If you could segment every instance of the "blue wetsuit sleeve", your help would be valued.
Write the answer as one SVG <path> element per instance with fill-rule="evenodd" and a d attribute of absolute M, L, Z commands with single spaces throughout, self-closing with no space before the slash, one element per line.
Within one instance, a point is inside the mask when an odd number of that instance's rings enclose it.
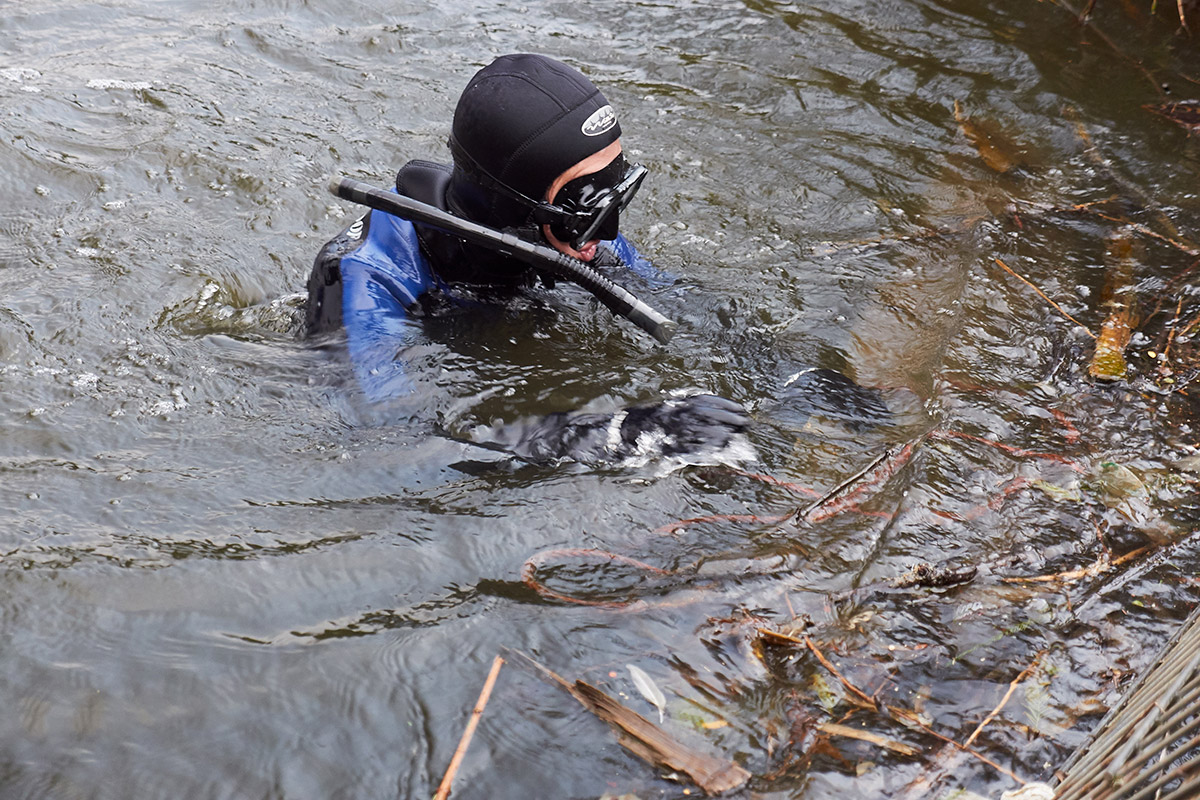
<path fill-rule="evenodd" d="M 676 278 L 673 274 L 659 270 L 648 259 L 644 258 L 632 243 L 622 234 L 618 234 L 617 238 L 606 243 L 627 267 L 636 275 L 654 288 L 663 288 L 673 284 Z"/>
<path fill-rule="evenodd" d="M 371 214 L 366 242 L 341 260 L 343 321 L 346 332 L 349 353 L 357 380 L 369 399 L 377 401 L 410 393 L 413 388 L 402 359 L 403 350 L 415 341 L 416 332 L 407 312 L 432 285 L 432 276 L 411 223 L 375 210 Z"/>

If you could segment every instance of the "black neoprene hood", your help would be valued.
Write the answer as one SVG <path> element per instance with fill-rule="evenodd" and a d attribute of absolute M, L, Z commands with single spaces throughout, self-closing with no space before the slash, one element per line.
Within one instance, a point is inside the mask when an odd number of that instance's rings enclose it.
<path fill-rule="evenodd" d="M 594 84 L 575 69 L 543 55 L 514 54 L 500 57 L 474 75 L 461 95 L 454 114 L 451 138 L 456 174 L 451 189 L 451 202 L 473 219 L 499 227 L 521 225 L 530 210 L 502 196 L 479 180 L 479 172 L 535 200 L 542 200 L 551 183 L 568 168 L 616 141 L 622 133 L 610 105 Z"/>

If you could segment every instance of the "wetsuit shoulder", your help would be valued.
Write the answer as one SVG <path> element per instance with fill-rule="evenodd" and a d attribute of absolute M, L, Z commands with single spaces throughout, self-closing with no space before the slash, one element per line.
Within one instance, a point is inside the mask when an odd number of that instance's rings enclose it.
<path fill-rule="evenodd" d="M 402 313 L 417 303 L 418 299 L 437 284 L 411 222 L 374 209 L 369 214 L 364 236 L 353 249 L 341 256 L 339 266 L 342 283 L 343 324 L 349 329 L 356 322 L 351 318 L 352 312 L 365 309 L 385 313 Z"/>
<path fill-rule="evenodd" d="M 349 354 L 359 384 L 373 401 L 406 393 L 410 387 L 404 372 L 405 364 L 396 357 L 413 335 L 410 316 L 414 306 L 438 284 L 422 251 L 415 230 L 410 222 L 374 209 L 369 215 L 368 232 L 359 246 L 341 258 L 339 266 L 342 282 L 342 323 L 346 332 Z"/>
<path fill-rule="evenodd" d="M 377 210 L 373 210 L 357 220 L 323 246 L 316 258 L 307 284 L 306 331 L 310 336 L 328 332 L 349 324 L 345 314 L 350 306 L 362 308 L 364 298 L 376 310 L 403 313 L 435 284 L 428 262 L 422 253 L 413 225 L 408 221 Z"/>
<path fill-rule="evenodd" d="M 396 180 L 397 193 L 446 211 L 446 192 L 452 176 L 452 167 L 446 164 L 416 159 L 407 163 L 398 171 Z"/>
<path fill-rule="evenodd" d="M 310 337 L 338 329 L 342 323 L 342 279 L 340 265 L 342 258 L 360 246 L 366 237 L 370 219 L 369 214 L 359 218 L 322 247 L 315 259 L 307 284 L 308 296 L 306 304 L 306 332 Z"/>

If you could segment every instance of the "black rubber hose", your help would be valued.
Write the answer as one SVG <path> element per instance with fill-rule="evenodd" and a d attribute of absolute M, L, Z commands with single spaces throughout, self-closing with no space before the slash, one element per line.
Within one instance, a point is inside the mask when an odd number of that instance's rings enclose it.
<path fill-rule="evenodd" d="M 628 291 L 597 272 L 584 262 L 557 251 L 455 216 L 428 204 L 348 178 L 333 178 L 329 184 L 329 190 L 338 197 L 412 221 L 428 225 L 453 234 L 469 242 L 487 247 L 545 270 L 557 277 L 573 282 L 587 290 L 614 313 L 626 318 L 664 344 L 670 340 L 677 325 Z"/>

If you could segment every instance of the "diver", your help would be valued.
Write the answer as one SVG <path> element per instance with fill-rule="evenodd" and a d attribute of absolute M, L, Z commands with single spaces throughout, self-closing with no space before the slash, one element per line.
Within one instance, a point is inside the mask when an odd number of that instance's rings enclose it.
<path fill-rule="evenodd" d="M 577 70 L 542 55 L 514 54 L 499 57 L 472 77 L 456 104 L 449 141 L 452 165 L 414 159 L 399 170 L 394 191 L 457 216 L 552 248 L 608 272 L 626 270 L 653 282 L 658 273 L 619 231 L 620 213 L 632 202 L 648 171 L 624 157 L 617 115 L 597 87 Z M 343 328 L 356 377 L 367 396 L 376 401 L 405 392 L 405 364 L 398 358 L 411 317 L 436 313 L 448 306 L 501 301 L 547 278 L 525 262 L 441 230 L 372 209 L 327 243 L 317 255 L 308 284 L 306 324 L 310 337 Z M 543 462 L 567 459 L 592 463 L 622 463 L 704 452 L 705 458 L 744 460 L 749 447 L 743 435 L 750 418 L 738 403 L 711 395 L 697 395 L 609 414 L 560 413 L 490 430 L 490 442 L 525 460 Z"/>

